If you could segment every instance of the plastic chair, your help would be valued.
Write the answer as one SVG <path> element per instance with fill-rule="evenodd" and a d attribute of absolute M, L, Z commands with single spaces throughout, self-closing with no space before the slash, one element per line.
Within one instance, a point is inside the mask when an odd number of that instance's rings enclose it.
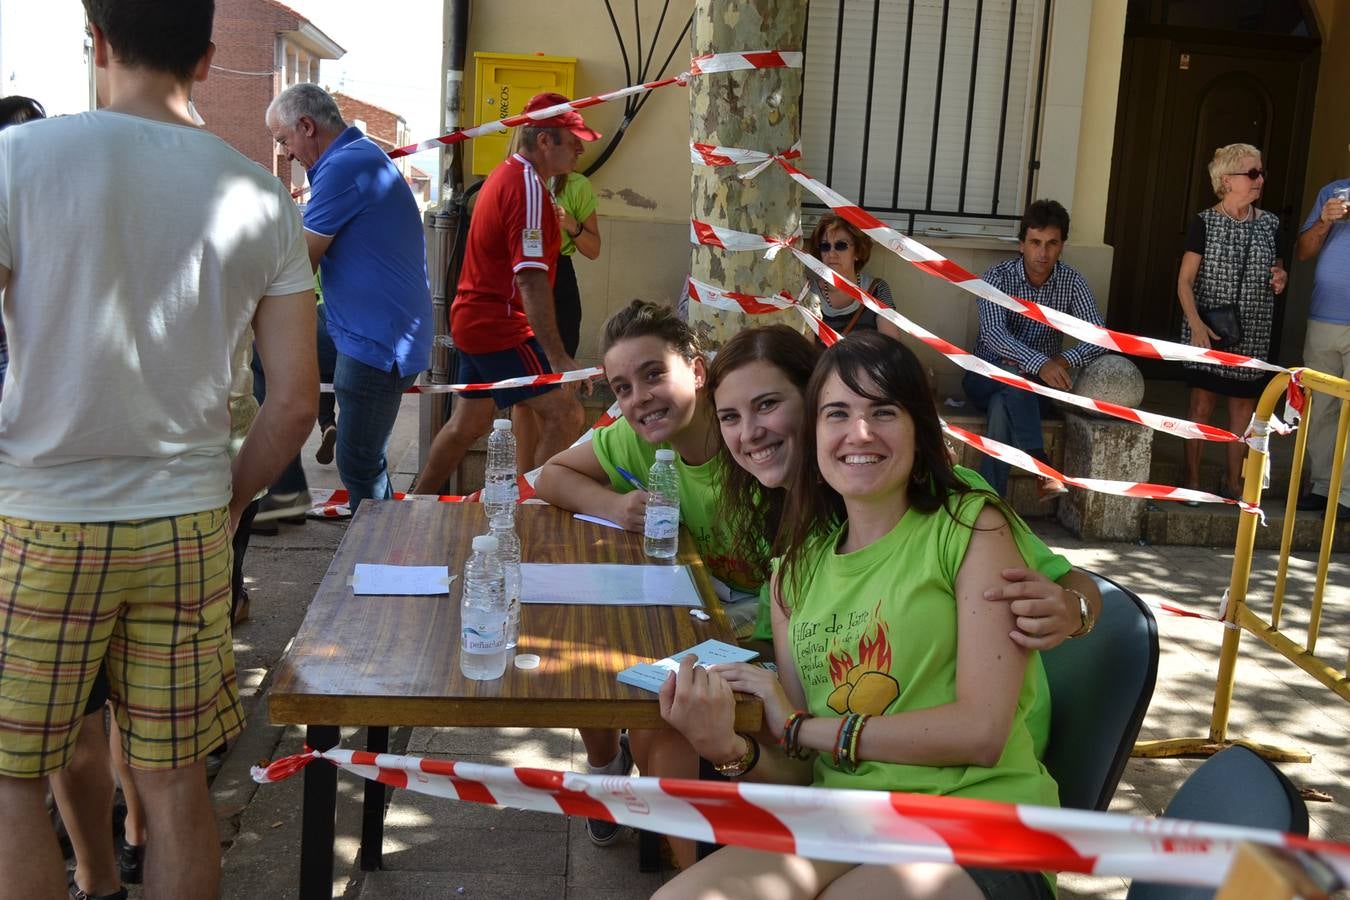
<path fill-rule="evenodd" d="M 1131 591 L 1106 578 L 1093 574 L 1103 597 L 1102 613 L 1091 634 L 1065 642 L 1042 656 L 1050 688 L 1051 726 L 1043 763 L 1058 783 L 1061 807 L 1089 810 L 1107 810 L 1137 737 L 1155 685 L 1159 654 L 1156 623 L 1148 607 Z"/>
<path fill-rule="evenodd" d="M 1207 760 L 1187 778 L 1162 815 L 1167 817 L 1238 826 L 1274 829 L 1306 836 L 1309 829 L 1307 808 L 1298 791 L 1277 768 L 1246 747 L 1235 745 L 1224 749 Z M 1210 900 L 1216 893 L 1210 888 L 1138 882 L 1130 886 L 1126 900 Z"/>

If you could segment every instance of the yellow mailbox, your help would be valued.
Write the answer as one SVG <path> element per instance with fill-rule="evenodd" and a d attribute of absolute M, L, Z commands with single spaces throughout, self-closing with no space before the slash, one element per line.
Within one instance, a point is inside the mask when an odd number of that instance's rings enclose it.
<path fill-rule="evenodd" d="M 472 118 L 474 126 L 522 112 L 529 99 L 540 92 L 553 91 L 573 99 L 576 58 L 537 55 L 475 52 L 475 108 Z M 510 136 L 508 132 L 480 137 L 473 140 L 471 172 L 485 176 L 505 158 Z"/>

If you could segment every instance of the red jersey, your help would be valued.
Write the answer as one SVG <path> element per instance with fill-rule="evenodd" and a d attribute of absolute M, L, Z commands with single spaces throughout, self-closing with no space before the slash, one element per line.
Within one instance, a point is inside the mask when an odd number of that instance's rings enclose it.
<path fill-rule="evenodd" d="M 551 288 L 554 282 L 561 243 L 561 234 L 551 196 L 533 166 L 517 153 L 512 155 L 490 173 L 481 189 L 473 211 L 457 292 L 450 308 L 450 331 L 456 347 L 474 355 L 510 349 L 533 336 L 515 280 L 516 273 L 528 269 L 545 270 Z"/>

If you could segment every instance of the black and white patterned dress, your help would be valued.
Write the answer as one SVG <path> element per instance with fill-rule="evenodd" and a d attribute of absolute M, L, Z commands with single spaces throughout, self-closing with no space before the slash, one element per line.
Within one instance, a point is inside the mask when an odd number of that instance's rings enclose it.
<path fill-rule="evenodd" d="M 1231 352 L 1265 360 L 1269 355 L 1275 297 L 1269 272 L 1279 255 L 1277 247 L 1278 216 L 1252 207 L 1252 214 L 1244 221 L 1235 221 L 1215 206 L 1198 212 L 1187 231 L 1185 250 L 1200 254 L 1202 258 L 1192 289 L 1199 310 L 1237 302 L 1243 337 L 1238 345 L 1227 349 Z M 1191 386 L 1234 397 L 1254 397 L 1260 394 L 1270 377 L 1268 372 L 1186 362 L 1185 381 Z M 1183 316 L 1180 341 L 1189 344 L 1191 337 L 1189 324 Z"/>

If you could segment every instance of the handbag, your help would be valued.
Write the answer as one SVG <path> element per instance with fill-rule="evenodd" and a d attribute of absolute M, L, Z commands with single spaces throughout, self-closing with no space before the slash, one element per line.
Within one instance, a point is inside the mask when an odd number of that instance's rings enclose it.
<path fill-rule="evenodd" d="M 1197 311 L 1205 325 L 1219 337 L 1218 341 L 1213 344 L 1213 349 L 1226 350 L 1242 343 L 1243 331 L 1237 303 L 1230 303 L 1207 308 L 1201 308 Z"/>
<path fill-rule="evenodd" d="M 1238 302 L 1231 302 L 1209 307 L 1202 307 L 1197 310 L 1202 320 L 1209 329 L 1218 335 L 1218 341 L 1211 345 L 1213 349 L 1227 350 L 1241 344 L 1243 337 L 1243 331 Z M 1252 234 L 1249 230 L 1242 254 L 1236 296 L 1241 298 L 1252 241 Z"/>

